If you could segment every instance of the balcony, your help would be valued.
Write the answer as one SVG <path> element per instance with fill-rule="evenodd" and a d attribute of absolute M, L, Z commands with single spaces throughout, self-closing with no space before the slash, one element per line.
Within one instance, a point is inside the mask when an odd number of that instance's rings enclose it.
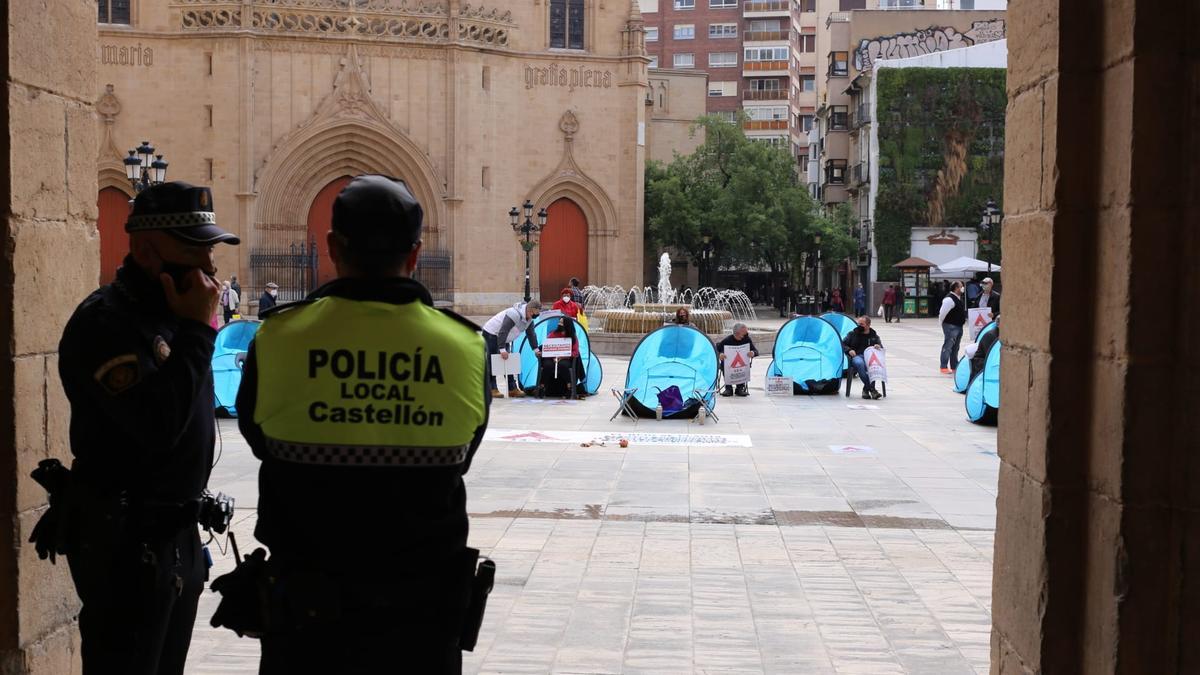
<path fill-rule="evenodd" d="M 851 114 L 850 124 L 851 130 L 857 130 L 870 123 L 870 116 L 868 107 L 864 104 L 859 104 Z"/>
<path fill-rule="evenodd" d="M 748 120 L 743 123 L 743 129 L 747 131 L 772 130 L 788 130 L 788 120 Z"/>
<path fill-rule="evenodd" d="M 789 64 L 788 60 L 777 60 L 773 61 L 743 61 L 743 75 L 746 77 L 753 77 L 774 76 L 785 77 L 790 75 Z"/>
<path fill-rule="evenodd" d="M 775 90 L 744 90 L 744 100 L 751 101 L 781 101 L 788 100 L 788 94 L 787 90 L 781 89 Z"/>
<path fill-rule="evenodd" d="M 790 15 L 790 10 L 791 0 L 746 0 L 743 4 L 743 9 L 746 16 Z"/>
<path fill-rule="evenodd" d="M 796 35 L 792 31 L 786 30 L 768 30 L 766 31 L 743 31 L 743 38 L 746 42 L 761 41 L 789 41 Z"/>
<path fill-rule="evenodd" d="M 846 185 L 846 180 L 847 164 L 845 160 L 828 160 L 825 164 L 825 168 L 824 185 Z"/>
<path fill-rule="evenodd" d="M 851 184 L 856 185 L 861 185 L 869 183 L 869 164 L 859 163 L 851 166 Z"/>

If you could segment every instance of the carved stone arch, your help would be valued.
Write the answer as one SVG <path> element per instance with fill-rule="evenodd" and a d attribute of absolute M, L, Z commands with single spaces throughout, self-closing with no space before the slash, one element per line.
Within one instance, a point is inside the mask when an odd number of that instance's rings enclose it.
<path fill-rule="evenodd" d="M 119 168 L 112 166 L 100 166 L 98 173 L 98 191 L 108 188 L 115 188 L 126 194 L 131 199 L 135 198 L 135 194 L 126 175 L 122 164 Z"/>
<path fill-rule="evenodd" d="M 446 221 L 443 184 L 427 155 L 410 140 L 395 130 L 367 120 L 339 118 L 305 126 L 288 137 L 268 155 L 255 181 L 255 191 L 258 196 L 255 225 L 297 224 L 305 222 L 308 206 L 323 187 L 338 177 L 366 173 L 380 173 L 404 179 L 425 210 L 426 245 L 436 245 Z"/>

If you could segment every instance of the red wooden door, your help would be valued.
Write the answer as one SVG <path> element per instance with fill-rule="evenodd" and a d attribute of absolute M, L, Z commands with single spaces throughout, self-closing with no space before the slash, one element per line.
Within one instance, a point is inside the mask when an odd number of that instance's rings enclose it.
<path fill-rule="evenodd" d="M 310 241 L 315 241 L 319 252 L 318 261 L 317 278 L 316 282 L 318 286 L 336 278 L 336 273 L 327 246 L 327 235 L 331 226 L 331 211 L 333 202 L 342 189 L 350 182 L 351 177 L 343 176 L 327 184 L 318 194 L 310 207 L 307 218 L 307 233 Z"/>
<path fill-rule="evenodd" d="M 586 217 L 577 204 L 566 198 L 561 198 L 547 208 L 547 223 L 542 233 L 539 248 L 541 300 L 549 305 L 554 302 L 562 288 L 568 286 L 571 277 L 579 277 L 582 286 L 588 284 L 588 227 Z"/>
<path fill-rule="evenodd" d="M 123 229 L 130 211 L 129 196 L 117 188 L 107 187 L 98 192 L 98 207 L 99 215 L 97 224 L 100 241 L 100 284 L 107 284 L 114 280 L 116 272 L 128 250 L 128 235 Z"/>

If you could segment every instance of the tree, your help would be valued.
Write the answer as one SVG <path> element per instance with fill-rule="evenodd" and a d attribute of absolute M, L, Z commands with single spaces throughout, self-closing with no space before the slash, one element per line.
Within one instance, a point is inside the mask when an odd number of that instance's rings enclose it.
<path fill-rule="evenodd" d="M 740 122 L 732 123 L 711 115 L 698 119 L 693 130 L 704 129 L 705 142 L 689 156 L 678 156 L 667 166 L 651 162 L 646 169 L 645 210 L 648 254 L 668 246 L 684 252 L 698 264 L 705 234 L 711 238 L 715 264 L 765 265 L 774 272 L 789 272 L 805 252 L 813 251 L 813 237 L 820 231 L 824 250 L 829 222 L 823 220 L 807 190 L 797 178 L 795 160 L 786 149 L 750 140 L 744 135 Z M 834 246 L 834 236 L 829 236 L 830 246 Z"/>

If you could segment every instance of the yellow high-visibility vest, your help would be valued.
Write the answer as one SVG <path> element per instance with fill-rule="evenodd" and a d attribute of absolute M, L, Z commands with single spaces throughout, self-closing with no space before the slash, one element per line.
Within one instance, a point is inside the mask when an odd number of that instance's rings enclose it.
<path fill-rule="evenodd" d="M 254 419 L 266 437 L 268 454 L 285 461 L 346 466 L 444 466 L 464 463 L 475 430 L 485 422 L 484 381 L 484 341 L 468 326 L 419 301 L 403 304 L 325 297 L 268 317 L 254 337 L 258 380 Z"/>

